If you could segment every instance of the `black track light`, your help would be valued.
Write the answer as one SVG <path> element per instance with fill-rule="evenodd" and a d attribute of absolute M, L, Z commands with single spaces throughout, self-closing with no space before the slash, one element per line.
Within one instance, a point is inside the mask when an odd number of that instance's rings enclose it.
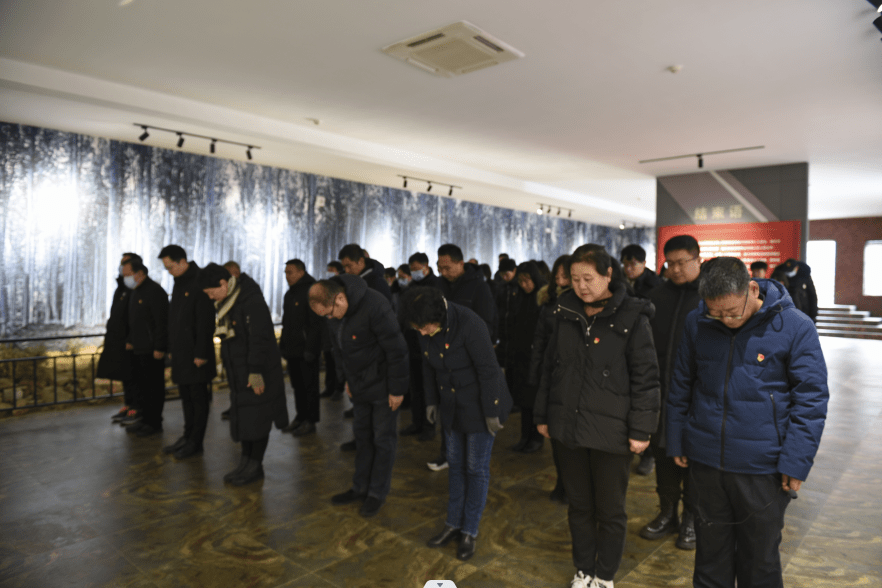
<path fill-rule="evenodd" d="M 431 192 L 432 188 L 432 184 L 433 183 L 429 182 L 427 188 L 427 192 Z"/>
<path fill-rule="evenodd" d="M 868 0 L 869 3 L 875 7 L 877 12 L 882 13 L 882 0 Z"/>
<path fill-rule="evenodd" d="M 143 142 L 144 141 L 149 137 L 148 127 L 146 126 L 142 126 L 142 128 L 144 132 L 139 136 L 139 140 Z"/>
<path fill-rule="evenodd" d="M 557 216 L 560 216 L 561 214 L 561 208 L 558 208 Z"/>
<path fill-rule="evenodd" d="M 697 155 L 698 161 L 698 168 L 703 168 L 704 165 L 703 156 L 700 154 Z"/>
<path fill-rule="evenodd" d="M 409 178 L 405 177 L 403 179 L 403 188 L 405 188 L 405 190 L 408 186 L 408 179 Z"/>
<path fill-rule="evenodd" d="M 453 186 L 450 186 L 449 193 L 448 191 L 448 196 L 452 196 L 453 192 Z"/>
<path fill-rule="evenodd" d="M 882 32 L 882 17 L 879 17 L 873 21 L 873 23 L 880 32 Z"/>
<path fill-rule="evenodd" d="M 570 210 L 568 214 L 568 218 L 571 218 L 572 216 L 572 210 Z"/>
<path fill-rule="evenodd" d="M 253 147 L 252 146 L 248 146 L 246 152 L 246 156 L 248 160 L 252 160 L 252 155 L 251 151 Z"/>
<path fill-rule="evenodd" d="M 217 139 L 213 139 L 211 140 L 210 149 L 210 153 L 213 154 L 215 153 L 216 149 L 216 145 Z"/>
<path fill-rule="evenodd" d="M 183 146 L 185 140 L 182 133 L 177 133 L 177 134 L 179 138 L 177 142 L 177 147 L 180 148 Z"/>

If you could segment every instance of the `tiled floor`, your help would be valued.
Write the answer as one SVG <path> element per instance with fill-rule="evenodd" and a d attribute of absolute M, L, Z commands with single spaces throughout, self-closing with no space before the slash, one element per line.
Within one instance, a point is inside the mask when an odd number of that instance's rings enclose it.
<path fill-rule="evenodd" d="M 210 420 L 206 455 L 179 462 L 159 452 L 161 445 L 176 440 L 183 424 L 178 402 L 167 404 L 164 439 L 138 440 L 108 422 L 114 407 L 108 404 L 0 419 L 0 587 L 103 586 L 158 587 L 196 586 L 313 587 L 422 587 L 429 579 L 450 579 L 460 587 L 567 586 L 573 572 L 565 507 L 547 500 L 555 478 L 549 447 L 527 457 L 507 450 L 516 440 L 519 415 L 514 415 L 497 440 L 493 457 L 491 486 L 475 558 L 463 564 L 454 557 L 455 545 L 434 551 L 423 544 L 444 522 L 447 472 L 430 472 L 424 464 L 437 453 L 437 444 L 401 437 L 391 496 L 377 517 L 367 520 L 358 515 L 357 506 L 332 507 L 329 496 L 350 487 L 353 454 L 339 452 L 338 444 L 351 438 L 350 422 L 342 418 L 343 404 L 322 400 L 323 419 L 317 435 L 301 440 L 274 431 L 265 462 L 266 480 L 245 488 L 225 487 L 220 478 L 238 463 L 237 450 L 218 414 L 227 404 L 226 394 L 219 393 Z M 797 501 L 789 506 L 782 550 L 786 586 L 882 587 L 882 341 L 823 338 L 830 373 L 831 401 L 827 426 L 815 466 Z M 629 529 L 624 560 L 615 582 L 617 587 L 691 586 L 692 553 L 674 548 L 674 538 L 652 542 L 637 537 L 637 530 L 655 515 L 654 477 L 632 476 L 628 499 Z"/>

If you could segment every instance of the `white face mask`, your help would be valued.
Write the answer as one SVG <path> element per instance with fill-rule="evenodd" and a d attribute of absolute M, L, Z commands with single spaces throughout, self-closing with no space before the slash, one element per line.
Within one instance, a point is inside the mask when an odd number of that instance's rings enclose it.
<path fill-rule="evenodd" d="M 427 276 L 425 270 L 420 269 L 422 270 L 412 270 L 411 273 L 412 280 L 419 281 L 421 280 Z"/>
<path fill-rule="evenodd" d="M 124 284 L 127 288 L 131 289 L 135 289 L 137 285 L 134 276 L 124 276 L 123 281 L 124 279 Z"/>
<path fill-rule="evenodd" d="M 798 272 L 799 267 L 798 269 L 798 267 L 791 271 L 786 273 L 787 277 L 791 278 L 795 277 Z"/>
<path fill-rule="evenodd" d="M 401 287 L 405 287 L 409 284 L 408 280 L 399 277 L 398 282 Z"/>

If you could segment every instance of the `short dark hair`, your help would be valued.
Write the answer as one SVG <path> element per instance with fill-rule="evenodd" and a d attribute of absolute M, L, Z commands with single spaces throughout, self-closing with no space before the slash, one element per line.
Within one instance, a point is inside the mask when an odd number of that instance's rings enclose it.
<path fill-rule="evenodd" d="M 328 262 L 327 267 L 332 267 L 339 273 L 344 273 L 344 269 L 342 265 L 339 261 L 332 261 Z"/>
<path fill-rule="evenodd" d="M 216 288 L 220 286 L 220 281 L 223 280 L 229 281 L 232 277 L 230 271 L 225 267 L 212 262 L 207 265 L 199 271 L 198 285 L 200 289 Z"/>
<path fill-rule="evenodd" d="M 408 262 L 409 263 L 417 262 L 423 265 L 429 265 L 429 259 L 427 254 L 423 252 L 418 252 L 413 254 L 409 257 Z"/>
<path fill-rule="evenodd" d="M 517 267 L 517 263 L 513 259 L 507 258 L 500 261 L 499 266 L 499 272 L 506 273 L 511 271 L 515 271 Z"/>
<path fill-rule="evenodd" d="M 565 254 L 557 258 L 554 263 L 552 267 L 552 280 L 556 280 L 557 274 L 560 268 L 563 267 L 565 275 L 569 278 L 569 268 L 571 255 Z"/>
<path fill-rule="evenodd" d="M 364 250 L 359 245 L 352 243 L 344 246 L 339 253 L 337 258 L 341 260 L 345 258 L 355 262 L 361 261 L 365 257 Z"/>
<path fill-rule="evenodd" d="M 395 278 L 397 274 L 397 270 L 391 267 L 385 267 L 384 270 L 384 276 L 389 277 Z"/>
<path fill-rule="evenodd" d="M 497 256 L 500 261 L 504 259 L 508 259 L 509 257 L 510 256 L 506 253 L 501 253 Z"/>
<path fill-rule="evenodd" d="M 136 260 L 139 262 L 143 263 L 143 260 L 141 256 L 135 253 L 129 252 L 124 252 L 121 257 L 124 258 L 128 258 L 132 260 Z"/>
<path fill-rule="evenodd" d="M 484 263 L 479 265 L 479 268 L 482 272 L 488 282 L 492 279 L 492 270 L 489 264 Z"/>
<path fill-rule="evenodd" d="M 602 245 L 590 243 L 580 246 L 573 253 L 567 266 L 568 273 L 571 273 L 572 264 L 581 263 L 588 263 L 594 266 L 596 271 L 602 275 L 606 275 L 612 268 L 611 283 L 617 282 L 629 287 L 618 261 L 608 253 Z"/>
<path fill-rule="evenodd" d="M 449 243 L 441 246 L 438 250 L 438 257 L 444 256 L 448 256 L 452 261 L 457 262 L 463 261 L 464 259 L 462 251 L 458 246 L 454 244 Z"/>
<path fill-rule="evenodd" d="M 446 324 L 447 308 L 443 294 L 437 288 L 418 288 L 416 289 L 408 289 L 401 301 L 405 324 L 420 328 L 433 323 Z"/>
<path fill-rule="evenodd" d="M 223 264 L 223 267 L 226 268 L 233 267 L 241 271 L 241 269 L 239 265 L 236 261 L 230 260 Z"/>
<path fill-rule="evenodd" d="M 620 260 L 623 261 L 633 260 L 638 262 L 645 263 L 646 259 L 646 252 L 644 248 L 637 244 L 630 244 L 622 249 L 620 256 Z"/>
<path fill-rule="evenodd" d="M 139 256 L 137 259 L 131 258 L 125 261 L 121 264 L 122 266 L 129 265 L 131 268 L 133 273 L 143 272 L 145 275 L 149 275 L 149 271 L 140 258 Z"/>
<path fill-rule="evenodd" d="M 732 294 L 744 294 L 748 289 L 751 279 L 746 266 L 741 260 L 735 257 L 716 257 L 704 263 L 701 270 L 701 278 L 699 282 L 699 297 L 705 300 L 711 300 Z"/>
<path fill-rule="evenodd" d="M 286 262 L 286 266 L 291 265 L 296 266 L 299 271 L 306 272 L 305 264 L 300 259 L 296 259 L 291 259 Z"/>
<path fill-rule="evenodd" d="M 310 288 L 309 295 L 309 300 L 310 304 L 319 304 L 323 306 L 332 306 L 337 295 L 341 293 L 345 293 L 345 287 L 342 281 L 333 278 L 318 281 Z"/>
<path fill-rule="evenodd" d="M 157 259 L 162 259 L 166 257 L 170 258 L 172 262 L 187 261 L 187 255 L 184 249 L 177 245 L 172 244 L 164 247 L 160 252 Z"/>
<path fill-rule="evenodd" d="M 750 266 L 751 271 L 762 270 L 766 270 L 768 269 L 768 265 L 766 262 L 762 261 L 754 261 Z"/>
<path fill-rule="evenodd" d="M 402 264 L 398 267 L 398 271 L 400 271 L 404 273 L 409 276 L 412 276 L 410 268 L 408 264 Z"/>
<path fill-rule="evenodd" d="M 666 256 L 670 251 L 681 250 L 686 250 L 691 256 L 696 256 L 700 254 L 700 250 L 699 245 L 696 239 L 690 235 L 678 235 L 669 239 L 664 245 L 663 252 Z"/>

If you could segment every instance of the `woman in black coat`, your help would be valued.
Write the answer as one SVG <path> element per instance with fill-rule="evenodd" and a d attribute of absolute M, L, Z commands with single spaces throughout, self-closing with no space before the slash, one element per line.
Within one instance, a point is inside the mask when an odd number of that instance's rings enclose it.
<path fill-rule="evenodd" d="M 423 371 L 428 421 L 432 423 L 440 416 L 447 449 L 449 496 L 446 522 L 443 530 L 427 542 L 429 547 L 442 547 L 454 539 L 459 539 L 457 558 L 468 560 L 475 552 L 478 529 L 489 486 L 489 463 L 495 435 L 510 412 L 512 401 L 496 358 L 486 323 L 474 312 L 463 306 L 447 301 L 441 292 L 433 288 L 409 289 L 402 301 L 406 323 L 418 331 L 423 358 Z"/>
<path fill-rule="evenodd" d="M 659 407 L 659 381 L 657 361 L 649 321 L 654 311 L 651 302 L 630 296 L 617 262 L 600 245 L 591 244 L 578 247 L 570 261 L 570 274 L 573 290 L 562 294 L 554 312 L 556 322 L 543 359 L 534 417 L 539 432 L 557 444 L 562 478 L 569 503 L 569 523 L 577 572 L 571 584 L 572 588 L 609 587 L 621 563 L 626 533 L 625 498 L 630 470 L 631 453 L 640 453 L 648 446 L 650 434 L 656 430 Z"/>
<path fill-rule="evenodd" d="M 233 440 L 242 444 L 242 457 L 238 467 L 224 476 L 224 481 L 239 486 L 264 478 L 262 463 L 273 422 L 280 430 L 288 424 L 288 420 L 281 358 L 270 313 L 258 284 L 245 273 L 234 278 L 224 267 L 211 263 L 201 270 L 199 285 L 215 303 L 217 314 L 217 329 L 214 335 L 221 339 L 221 353 L 230 391 L 230 429 Z"/>
<path fill-rule="evenodd" d="M 544 439 L 537 431 L 533 422 L 532 408 L 535 402 L 537 385 L 529 380 L 529 373 L 534 336 L 541 309 L 537 302 L 537 293 L 548 284 L 535 261 L 528 261 L 517 266 L 516 278 L 521 294 L 517 299 L 514 319 L 509 334 L 509 343 L 506 366 L 506 371 L 511 373 L 508 380 L 512 386 L 512 394 L 515 404 L 521 408 L 521 436 L 519 442 L 510 448 L 514 450 L 527 453 L 539 451 L 543 446 Z"/>
<path fill-rule="evenodd" d="M 543 357 L 554 329 L 555 316 L 554 311 L 557 307 L 559 297 L 565 292 L 571 290 L 570 278 L 568 271 L 571 256 L 566 254 L 559 257 L 553 264 L 552 275 L 554 282 L 545 286 L 539 290 L 536 301 L 540 308 L 540 314 L 535 331 L 531 354 L 531 359 L 529 369 L 529 380 L 532 385 L 538 387 Z M 568 504 L 560 472 L 559 457 L 557 447 L 553 442 L 552 449 L 557 478 L 555 486 L 550 495 L 550 500 Z"/>

